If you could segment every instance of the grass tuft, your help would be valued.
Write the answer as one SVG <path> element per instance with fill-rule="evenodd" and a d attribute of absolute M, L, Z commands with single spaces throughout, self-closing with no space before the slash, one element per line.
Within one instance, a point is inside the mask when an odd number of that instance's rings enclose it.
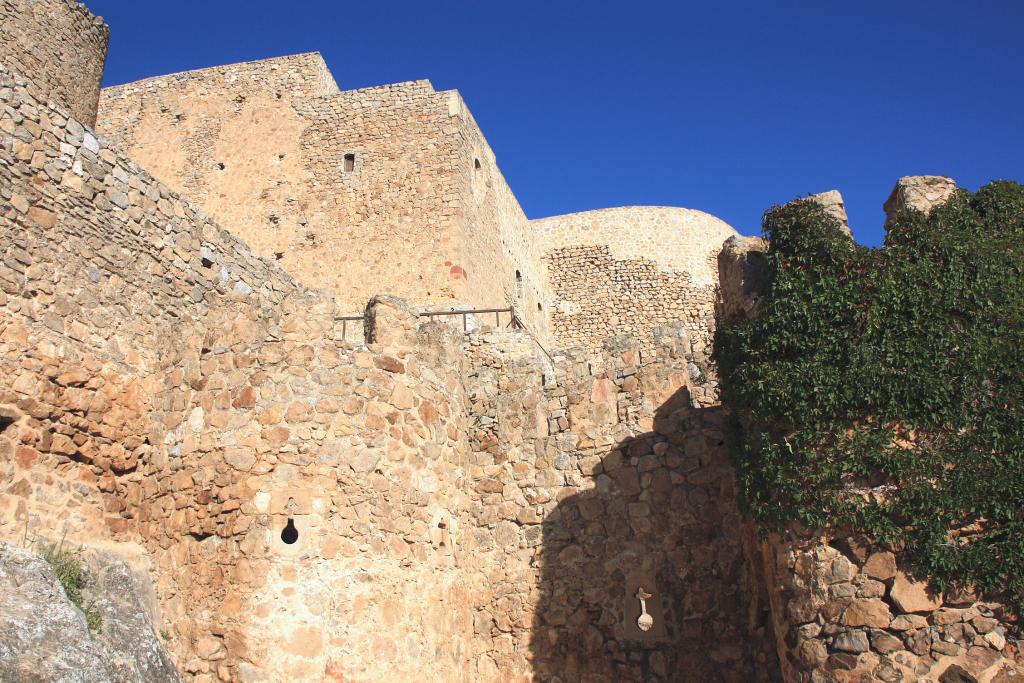
<path fill-rule="evenodd" d="M 91 601 L 86 604 L 82 591 L 88 580 L 88 576 L 80 547 L 76 549 L 65 548 L 63 537 L 59 543 L 39 542 L 37 553 L 52 566 L 69 600 L 85 615 L 88 628 L 92 633 L 99 633 L 102 628 L 102 616 Z"/>

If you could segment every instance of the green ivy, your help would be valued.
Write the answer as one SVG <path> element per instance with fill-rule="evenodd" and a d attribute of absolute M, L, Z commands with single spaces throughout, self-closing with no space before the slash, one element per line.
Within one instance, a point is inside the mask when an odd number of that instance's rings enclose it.
<path fill-rule="evenodd" d="M 716 347 L 725 403 L 734 415 L 729 438 L 746 507 L 761 523 L 778 528 L 795 521 L 811 527 L 853 528 L 904 551 L 919 576 L 931 576 L 940 590 L 970 585 L 986 593 L 1004 592 L 1017 609 L 1024 607 L 1024 185 L 999 180 L 973 194 L 962 189 L 928 216 L 910 209 L 893 218 L 882 249 L 870 249 L 853 243 L 821 206 L 806 200 L 771 209 L 764 217 L 769 282 L 760 319 L 725 321 L 718 328 Z"/>

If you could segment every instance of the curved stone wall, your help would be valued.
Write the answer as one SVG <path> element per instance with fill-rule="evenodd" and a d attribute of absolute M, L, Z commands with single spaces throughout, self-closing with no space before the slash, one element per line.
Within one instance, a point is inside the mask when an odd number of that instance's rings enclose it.
<path fill-rule="evenodd" d="M 30 90 L 41 101 L 51 100 L 88 126 L 95 125 L 99 95 L 109 39 L 109 28 L 101 18 L 95 16 L 82 4 L 73 0 L 0 0 L 0 62 L 30 81 Z"/>
<path fill-rule="evenodd" d="M 649 344 L 654 327 L 682 323 L 698 343 L 706 346 L 713 325 L 715 292 L 718 276 L 717 255 L 726 239 L 737 234 L 728 224 L 706 213 L 690 209 L 667 207 L 622 207 L 535 220 L 536 257 L 544 263 L 551 300 L 549 327 L 553 345 L 559 348 L 582 346 L 593 354 L 599 350 L 602 339 L 619 334 L 635 335 L 644 347 Z"/>

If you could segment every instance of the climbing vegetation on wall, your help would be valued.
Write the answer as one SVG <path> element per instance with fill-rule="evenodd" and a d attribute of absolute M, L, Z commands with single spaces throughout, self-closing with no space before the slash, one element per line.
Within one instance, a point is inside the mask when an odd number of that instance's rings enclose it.
<path fill-rule="evenodd" d="M 764 218 L 769 280 L 762 318 L 722 323 L 715 339 L 725 402 L 734 415 L 731 442 L 745 504 L 757 520 L 771 527 L 796 522 L 812 527 L 851 527 L 905 552 L 919 576 L 932 576 L 941 591 L 960 584 L 988 592 L 1004 592 L 1019 611 L 1024 601 L 1024 185 L 999 180 L 973 194 L 962 189 L 928 216 L 911 209 L 893 217 L 882 249 L 870 249 L 853 243 L 819 206 L 807 200 L 772 209 Z"/>

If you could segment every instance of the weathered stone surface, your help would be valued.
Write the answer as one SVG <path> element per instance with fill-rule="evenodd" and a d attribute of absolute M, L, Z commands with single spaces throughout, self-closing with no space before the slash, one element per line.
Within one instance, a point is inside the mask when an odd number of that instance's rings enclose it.
<path fill-rule="evenodd" d="M 888 627 L 892 619 L 889 607 L 882 600 L 876 599 L 854 600 L 847 609 L 843 618 L 843 623 L 848 626 L 855 627 L 863 627 L 884 628 Z"/>
<path fill-rule="evenodd" d="M 764 260 L 764 252 L 768 246 L 762 238 L 733 236 L 726 240 L 718 257 L 722 312 L 726 317 L 741 316 L 753 318 L 759 316 L 760 302 L 768 283 L 767 265 Z"/>
<path fill-rule="evenodd" d="M 884 204 L 884 210 L 887 216 L 887 223 L 892 221 L 899 212 L 912 209 L 928 214 L 935 207 L 946 202 L 956 189 L 956 184 L 951 178 L 939 176 L 907 176 L 899 179 L 889 197 Z"/>
<path fill-rule="evenodd" d="M 927 583 L 916 580 L 902 571 L 897 570 L 890 592 L 891 598 L 899 609 L 903 612 L 911 613 L 930 612 L 939 609 L 942 605 L 941 596 L 934 595 L 930 590 Z"/>
<path fill-rule="evenodd" d="M 92 15 L 84 5 L 64 0 L 6 0 L 0 9 L 0 62 L 9 68 L 31 76 L 31 87 L 41 101 L 53 101 L 89 126 L 95 125 L 101 82 L 109 39 L 109 28 L 102 20 Z"/>
<path fill-rule="evenodd" d="M 830 190 L 825 192 L 816 194 L 809 195 L 806 199 L 822 206 L 826 213 L 836 219 L 844 233 L 852 236 L 847 215 L 845 209 L 845 203 L 840 192 L 836 190 Z"/>
<path fill-rule="evenodd" d="M 962 667 L 956 664 L 951 664 L 939 677 L 939 683 L 978 683 L 978 679 L 967 671 Z"/>
<path fill-rule="evenodd" d="M 92 577 L 84 593 L 84 599 L 101 616 L 102 624 L 95 637 L 103 651 L 107 668 L 115 681 L 137 681 L 149 683 L 177 683 L 182 680 L 156 631 L 150 613 L 155 607 L 155 596 L 147 596 L 138 573 L 131 570 L 126 563 L 105 550 L 92 550 L 85 553 Z"/>
<path fill-rule="evenodd" d="M 886 551 L 873 553 L 867 560 L 864 565 L 863 570 L 866 575 L 881 581 L 886 581 L 892 578 L 896 575 L 896 559 L 894 554 Z"/>
<path fill-rule="evenodd" d="M 834 647 L 839 650 L 856 653 L 867 652 L 870 648 L 870 644 L 866 633 L 857 629 L 852 631 L 845 631 L 835 636 Z"/>
<path fill-rule="evenodd" d="M 106 666 L 105 653 L 90 636 L 84 614 L 68 600 L 51 566 L 36 555 L 6 543 L 0 542 L 0 648 L 0 679 L 14 683 L 39 681 L 97 683 L 114 681 Z"/>
<path fill-rule="evenodd" d="M 46 681 L 55 683 L 146 682 L 177 682 L 181 680 L 154 631 L 148 616 L 138 599 L 139 589 L 123 564 L 115 562 L 99 566 L 98 575 L 88 592 L 89 604 L 101 614 L 103 622 L 99 634 L 90 633 L 84 614 L 69 601 L 52 568 L 44 559 L 33 553 L 0 540 L 0 679 L 12 682 Z"/>

